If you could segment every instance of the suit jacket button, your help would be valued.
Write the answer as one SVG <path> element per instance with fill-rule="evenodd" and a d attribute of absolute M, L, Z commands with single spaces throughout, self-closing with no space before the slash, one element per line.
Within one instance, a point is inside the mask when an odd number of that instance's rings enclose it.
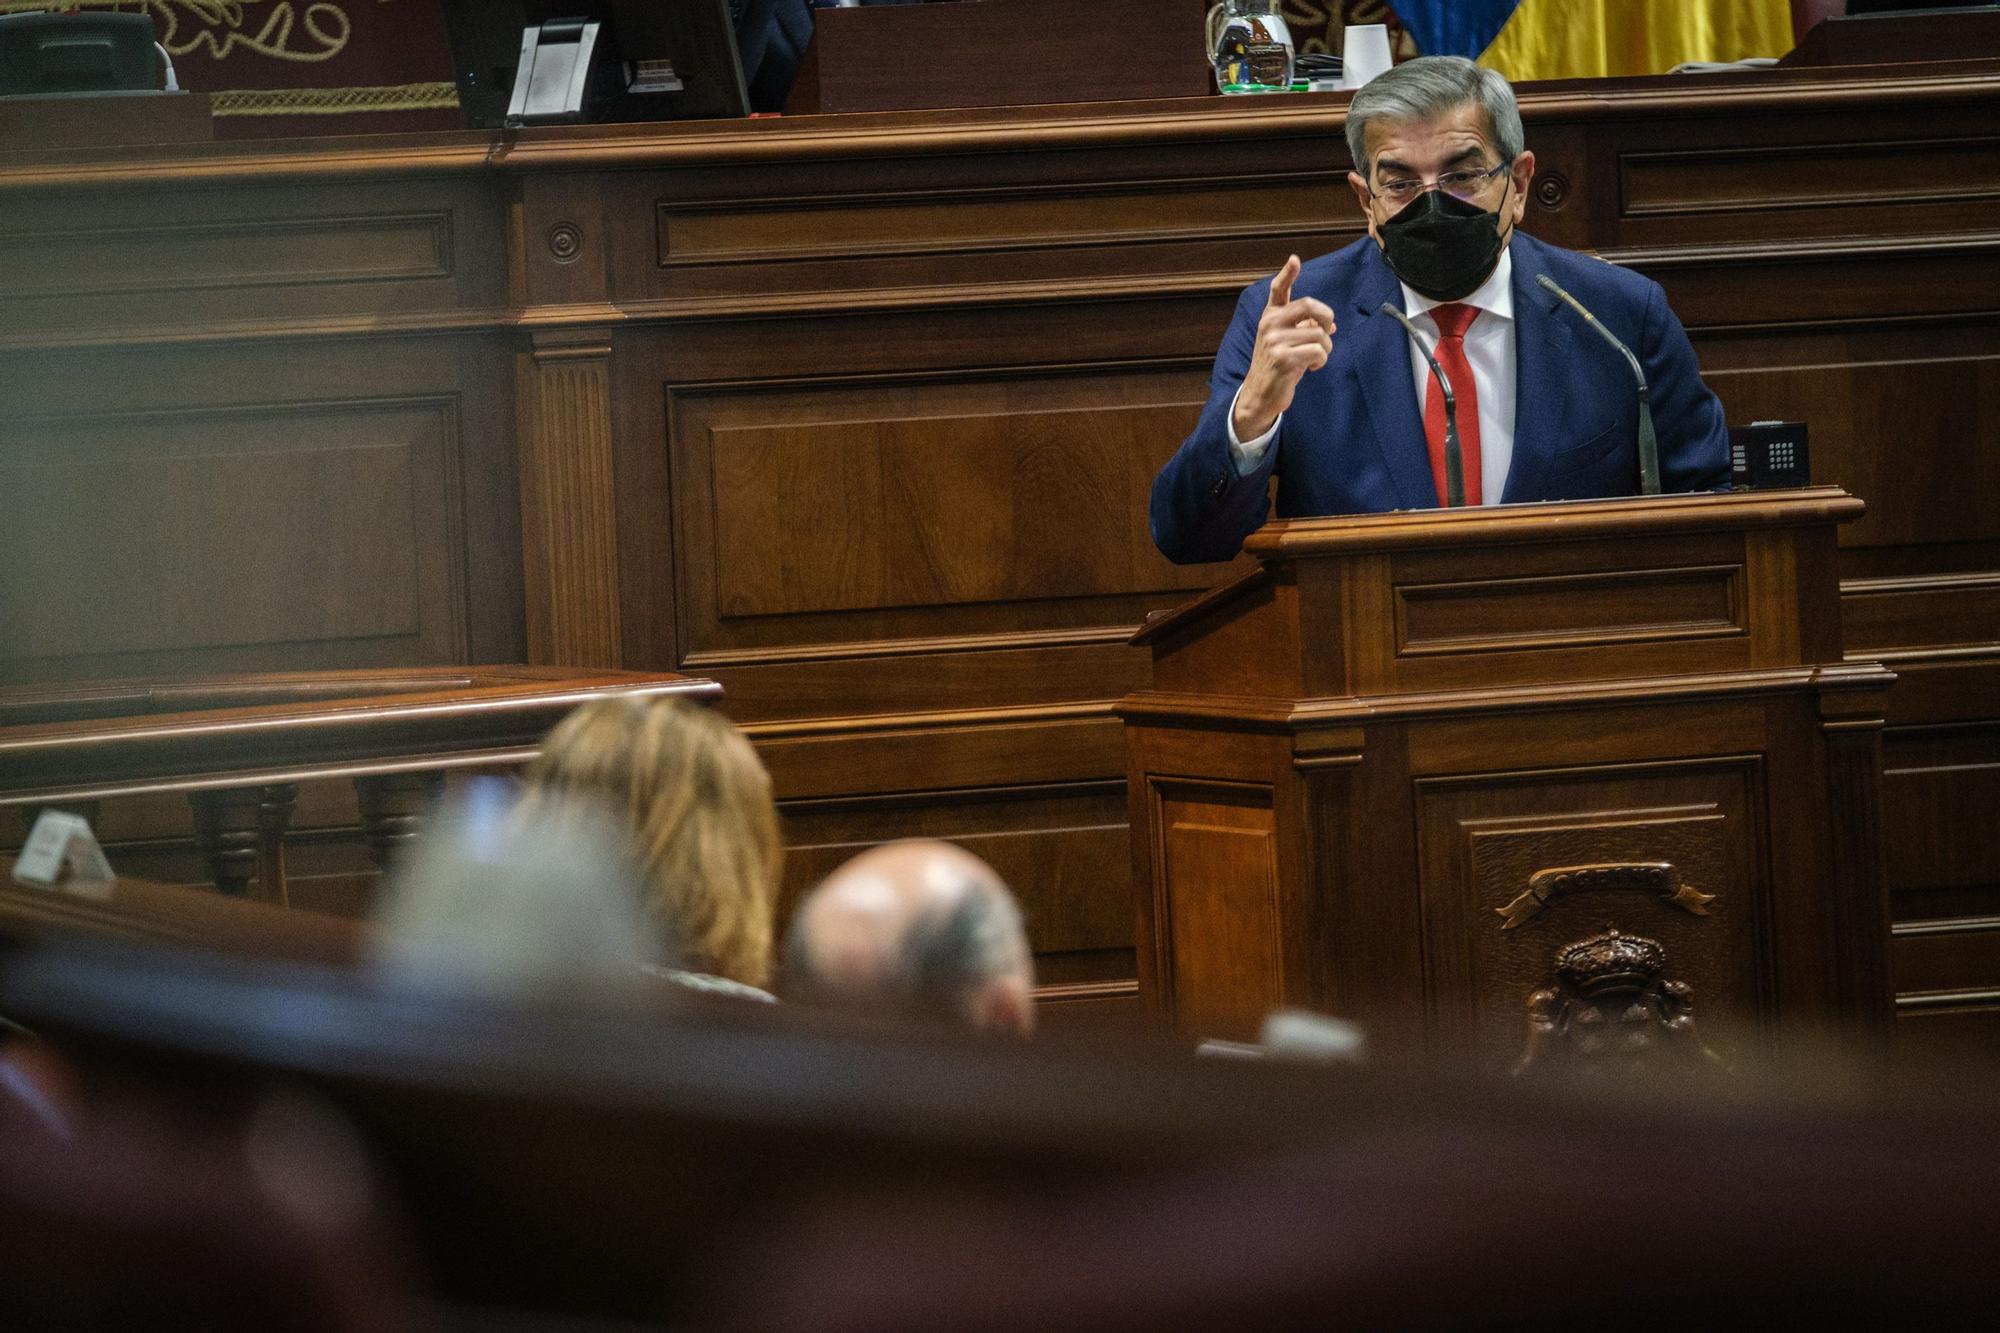
<path fill-rule="evenodd" d="M 1219 499 L 1225 495 L 1228 489 L 1228 478 L 1224 476 L 1217 478 L 1212 488 L 1212 495 Z"/>

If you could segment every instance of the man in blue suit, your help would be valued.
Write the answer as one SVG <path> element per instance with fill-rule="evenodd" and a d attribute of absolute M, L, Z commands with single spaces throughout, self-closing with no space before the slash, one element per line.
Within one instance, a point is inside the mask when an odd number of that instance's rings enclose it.
<path fill-rule="evenodd" d="M 1303 265 L 1293 255 L 1275 277 L 1246 289 L 1215 361 L 1209 401 L 1195 429 L 1154 481 L 1151 532 L 1161 552 L 1182 563 L 1229 559 L 1269 514 L 1269 480 L 1276 475 L 1278 516 L 1297 517 L 1437 507 L 1447 495 L 1444 398 L 1403 326 L 1378 310 L 1386 302 L 1408 314 L 1454 387 L 1466 504 L 1614 497 L 1638 492 L 1638 401 L 1630 366 L 1537 278 L 1547 274 L 1638 355 L 1650 387 L 1664 491 L 1714 489 L 1728 482 L 1728 437 L 1719 403 L 1702 382 L 1692 347 L 1656 283 L 1598 260 L 1549 246 L 1517 231 L 1534 169 L 1511 88 L 1503 77 L 1459 57 L 1423 57 L 1387 71 L 1355 94 L 1346 132 L 1357 170 L 1348 176 L 1366 217 L 1369 237 Z"/>

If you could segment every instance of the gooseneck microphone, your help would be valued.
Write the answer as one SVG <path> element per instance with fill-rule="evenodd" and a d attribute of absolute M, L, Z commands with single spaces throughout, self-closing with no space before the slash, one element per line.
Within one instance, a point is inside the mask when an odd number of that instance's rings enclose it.
<path fill-rule="evenodd" d="M 1465 505 L 1462 450 L 1456 421 L 1455 396 L 1448 379 L 1418 330 L 1406 314 L 1391 303 L 1384 301 L 1377 311 L 1390 316 L 1403 326 L 1411 340 L 1424 357 L 1442 393 L 1445 417 L 1445 451 L 1446 507 L 1461 507 Z"/>
<path fill-rule="evenodd" d="M 1635 354 L 1574 297 L 1545 273 L 1536 275 L 1536 282 L 1571 307 L 1584 321 L 1625 358 L 1631 369 L 1637 386 L 1638 420 L 1638 448 L 1640 467 L 1641 493 L 1647 495 L 1658 495 L 1661 491 L 1657 440 L 1649 403 L 1649 390 L 1642 366 Z"/>

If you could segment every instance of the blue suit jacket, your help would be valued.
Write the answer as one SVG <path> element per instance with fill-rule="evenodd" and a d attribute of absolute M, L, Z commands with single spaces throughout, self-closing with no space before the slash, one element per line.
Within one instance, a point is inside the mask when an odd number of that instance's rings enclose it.
<path fill-rule="evenodd" d="M 1195 429 L 1156 478 L 1151 497 L 1151 531 L 1159 550 L 1181 563 L 1227 560 L 1268 516 L 1268 481 L 1275 472 L 1280 518 L 1432 508 L 1441 503 L 1434 487 L 1404 328 L 1377 310 L 1385 300 L 1402 309 L 1402 290 L 1371 237 L 1304 264 L 1293 295 L 1316 297 L 1334 310 L 1337 326 L 1329 363 L 1302 378 L 1275 442 L 1255 472 L 1239 478 L 1228 445 L 1228 413 L 1250 362 L 1259 317 L 1268 301 L 1269 279 L 1245 289 L 1216 359 L 1207 403 Z M 1517 343 L 1517 409 L 1514 450 L 1502 499 L 1504 503 L 1608 497 L 1638 493 L 1636 390 L 1629 365 L 1572 311 L 1534 281 L 1543 271 L 1568 290 L 1638 355 L 1646 371 L 1660 451 L 1663 491 L 1717 489 L 1729 481 L 1727 433 L 1720 404 L 1702 382 L 1693 349 L 1657 283 L 1629 271 L 1542 243 L 1517 231 L 1510 242 Z"/>

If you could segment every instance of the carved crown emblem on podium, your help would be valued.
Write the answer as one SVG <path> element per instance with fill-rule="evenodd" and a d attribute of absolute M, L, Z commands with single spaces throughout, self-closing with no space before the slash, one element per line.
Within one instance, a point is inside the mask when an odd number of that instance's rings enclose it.
<path fill-rule="evenodd" d="M 1603 932 L 1563 947 L 1556 956 L 1556 972 L 1561 981 L 1581 996 L 1589 997 L 1607 993 L 1641 991 L 1655 983 L 1665 966 L 1665 951 L 1659 943 L 1647 938 L 1623 933 L 1612 927 Z"/>

